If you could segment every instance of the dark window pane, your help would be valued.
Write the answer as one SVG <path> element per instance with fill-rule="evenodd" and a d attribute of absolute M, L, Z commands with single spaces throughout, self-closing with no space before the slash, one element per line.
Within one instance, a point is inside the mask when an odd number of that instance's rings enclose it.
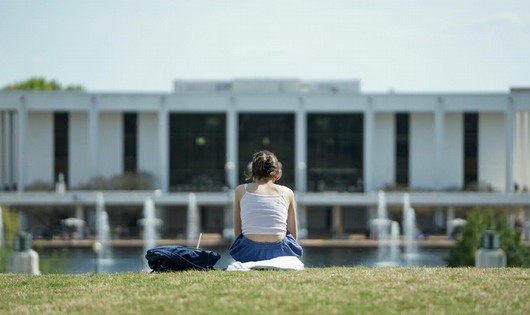
<path fill-rule="evenodd" d="M 65 182 L 67 181 L 68 177 L 68 132 L 69 124 L 68 113 L 62 112 L 55 112 L 54 115 L 54 181 L 58 181 L 59 174 L 63 173 Z"/>
<path fill-rule="evenodd" d="M 224 114 L 170 114 L 170 191 L 219 191 L 226 187 L 225 165 L 226 157 L 226 118 Z"/>
<path fill-rule="evenodd" d="M 307 118 L 307 128 L 308 132 L 307 141 L 308 191 L 363 191 L 363 114 L 309 114 Z"/>
<path fill-rule="evenodd" d="M 478 180 L 478 113 L 464 113 L 464 187 L 468 187 L 471 185 L 476 185 Z"/>
<path fill-rule="evenodd" d="M 124 148 L 123 152 L 124 156 L 124 162 L 123 164 L 124 168 L 124 172 L 137 172 L 137 113 L 124 113 L 123 118 L 124 142 L 123 140 Z"/>
<path fill-rule="evenodd" d="M 239 161 L 238 165 L 239 177 L 240 183 L 245 181 L 245 172 L 248 164 L 251 160 L 253 153 L 262 150 L 268 150 L 274 152 L 283 166 L 282 177 L 277 183 L 294 188 L 294 146 L 295 129 L 294 122 L 294 114 L 239 114 Z"/>
<path fill-rule="evenodd" d="M 396 113 L 396 174 L 396 184 L 402 186 L 408 186 L 409 182 L 409 113 Z"/>

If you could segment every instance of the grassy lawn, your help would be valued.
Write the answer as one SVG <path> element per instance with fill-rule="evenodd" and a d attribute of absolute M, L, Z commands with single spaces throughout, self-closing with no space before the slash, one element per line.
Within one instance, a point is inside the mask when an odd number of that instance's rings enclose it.
<path fill-rule="evenodd" d="M 18 314 L 23 313 L 39 314 L 54 313 L 170 313 L 174 314 L 201 313 L 252 313 L 259 314 L 282 313 L 403 313 L 458 313 L 527 314 L 530 310 L 530 269 L 509 268 L 503 269 L 456 268 L 373 268 L 359 267 L 353 268 L 335 267 L 300 271 L 266 271 L 232 272 L 220 271 L 155 274 L 139 273 L 29 276 L 25 275 L 0 274 L 0 313 Z"/>

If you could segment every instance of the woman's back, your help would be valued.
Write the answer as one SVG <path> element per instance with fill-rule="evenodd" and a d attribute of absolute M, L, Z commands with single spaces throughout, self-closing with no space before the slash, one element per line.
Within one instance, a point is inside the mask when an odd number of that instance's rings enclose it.
<path fill-rule="evenodd" d="M 252 178 L 253 183 L 238 186 L 235 190 L 234 207 L 234 233 L 236 237 L 229 250 L 230 255 L 235 259 L 242 262 L 264 260 L 282 256 L 292 256 L 301 257 L 303 250 L 296 241 L 297 232 L 295 203 L 294 194 L 291 189 L 274 183 L 280 179 L 282 173 L 281 164 L 273 153 L 269 151 L 260 151 L 253 155 L 250 171 L 248 179 Z"/>
<path fill-rule="evenodd" d="M 283 186 L 276 184 L 269 184 L 265 183 L 265 184 L 255 182 L 242 185 L 245 189 L 245 191 L 251 193 L 261 195 L 282 195 L 286 188 Z"/>
<path fill-rule="evenodd" d="M 273 235 L 284 236 L 287 231 L 287 222 L 289 203 L 285 198 L 284 193 L 284 187 L 277 185 L 268 185 L 244 184 L 245 192 L 240 201 L 242 233 L 245 235 Z"/>

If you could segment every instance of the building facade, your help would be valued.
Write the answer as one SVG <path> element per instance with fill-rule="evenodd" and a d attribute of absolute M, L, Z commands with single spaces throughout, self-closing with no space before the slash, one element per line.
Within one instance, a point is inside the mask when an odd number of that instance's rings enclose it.
<path fill-rule="evenodd" d="M 62 175 L 69 191 L 83 191 L 88 189 L 117 190 L 159 190 L 166 195 L 196 192 L 219 199 L 203 209 L 203 225 L 226 228 L 229 220 L 222 210 L 228 208 L 225 194 L 244 180 L 244 172 L 253 152 L 266 148 L 276 153 L 282 162 L 284 170 L 281 182 L 298 192 L 303 224 L 311 230 L 361 232 L 372 215 L 373 192 L 380 190 L 434 193 L 433 199 L 449 199 L 445 202 L 426 202 L 425 205 L 451 205 L 452 193 L 471 191 L 502 195 L 508 201 L 513 194 L 526 195 L 530 186 L 529 146 L 530 92 L 516 90 L 505 93 L 425 93 L 419 94 L 361 93 L 359 81 L 249 80 L 226 81 L 175 81 L 173 93 L 154 94 L 15 91 L 0 92 L 1 196 L 14 204 L 13 193 L 28 194 L 32 191 L 53 189 Z M 177 207 L 173 211 L 168 202 L 163 215 L 167 221 L 184 222 L 185 211 Z M 526 196 L 520 197 L 519 206 L 528 207 L 530 202 Z M 184 229 L 186 224 L 175 223 L 168 231 Z"/>

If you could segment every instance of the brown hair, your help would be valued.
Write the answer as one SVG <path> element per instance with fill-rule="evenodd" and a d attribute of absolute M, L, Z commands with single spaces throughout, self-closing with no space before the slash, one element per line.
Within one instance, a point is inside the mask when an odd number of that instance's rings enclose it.
<path fill-rule="evenodd" d="M 277 180 L 281 179 L 282 171 L 281 164 L 275 154 L 266 150 L 255 152 L 252 158 L 252 162 L 248 164 L 250 165 L 249 169 L 247 171 L 246 178 L 247 180 L 251 179 L 258 180 L 264 178 L 274 178 Z"/>

